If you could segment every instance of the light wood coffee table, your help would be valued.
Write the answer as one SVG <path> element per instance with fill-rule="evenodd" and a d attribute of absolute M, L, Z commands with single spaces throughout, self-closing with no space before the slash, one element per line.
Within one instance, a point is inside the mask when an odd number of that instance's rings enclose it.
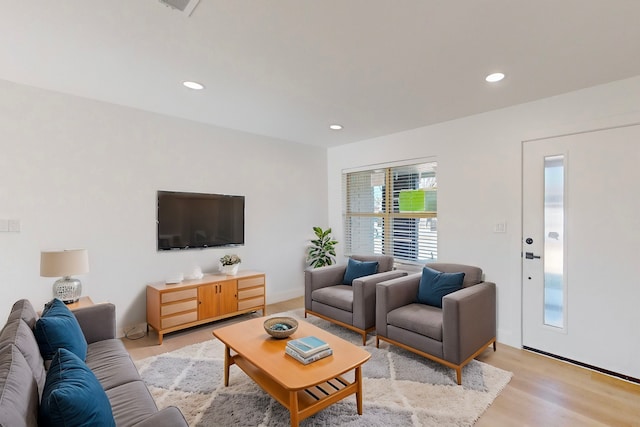
<path fill-rule="evenodd" d="M 356 394 L 357 412 L 362 416 L 362 365 L 371 357 L 367 351 L 304 321 L 298 319 L 299 325 L 297 330 L 290 338 L 278 340 L 270 337 L 263 328 L 264 317 L 249 320 L 214 330 L 213 334 L 225 344 L 225 366 L 224 376 L 225 386 L 229 385 L 229 367 L 234 364 L 238 366 L 264 390 L 290 411 L 291 426 L 298 426 L 300 421 L 352 394 Z M 315 336 L 327 342 L 333 350 L 332 355 L 306 366 L 285 354 L 285 347 L 288 340 L 310 335 Z M 341 376 L 351 371 L 355 371 L 354 380 L 350 382 Z"/>

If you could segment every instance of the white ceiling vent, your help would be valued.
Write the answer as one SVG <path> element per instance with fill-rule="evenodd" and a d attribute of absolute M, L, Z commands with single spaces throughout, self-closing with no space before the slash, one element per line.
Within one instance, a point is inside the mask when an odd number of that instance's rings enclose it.
<path fill-rule="evenodd" d="M 180 11 L 184 13 L 189 17 L 198 4 L 200 0 L 158 0 L 163 4 L 173 9 Z"/>

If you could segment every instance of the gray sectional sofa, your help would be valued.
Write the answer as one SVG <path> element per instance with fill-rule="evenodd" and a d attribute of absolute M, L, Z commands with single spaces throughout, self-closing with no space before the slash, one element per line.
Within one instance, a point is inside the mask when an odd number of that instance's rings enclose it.
<path fill-rule="evenodd" d="M 96 377 L 108 399 L 116 426 L 142 426 L 165 427 L 188 426 L 181 412 L 176 407 L 169 407 L 159 411 L 148 389 L 140 377 L 121 340 L 115 338 L 115 306 L 108 303 L 77 309 L 72 312 L 78 323 L 87 342 L 86 365 Z M 47 378 L 47 371 L 34 334 L 34 328 L 39 317 L 29 300 L 20 300 L 14 304 L 7 321 L 0 333 L 0 426 L 6 427 L 23 426 L 38 426 L 40 403 Z"/>

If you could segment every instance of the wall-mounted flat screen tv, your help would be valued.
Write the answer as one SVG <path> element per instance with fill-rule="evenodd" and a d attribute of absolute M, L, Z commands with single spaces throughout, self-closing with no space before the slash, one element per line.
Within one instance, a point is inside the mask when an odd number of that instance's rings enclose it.
<path fill-rule="evenodd" d="M 244 245 L 245 200 L 244 196 L 164 191 L 157 191 L 157 250 L 173 250 Z"/>

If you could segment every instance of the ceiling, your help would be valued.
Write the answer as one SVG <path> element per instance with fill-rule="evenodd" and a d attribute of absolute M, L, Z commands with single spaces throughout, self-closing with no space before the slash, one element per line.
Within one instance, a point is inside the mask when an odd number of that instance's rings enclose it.
<path fill-rule="evenodd" d="M 329 147 L 398 132 L 538 99 L 633 76 L 640 75 L 640 0 L 323 0 L 201 0 L 190 16 L 153 0 L 36 0 L 0 1 L 0 79 L 300 143 Z M 497 85 L 484 82 L 485 75 L 500 70 L 508 76 Z M 207 87 L 197 92 L 181 86 L 183 80 L 196 80 Z M 327 127 L 332 123 L 341 123 L 345 129 L 334 132 Z"/>

